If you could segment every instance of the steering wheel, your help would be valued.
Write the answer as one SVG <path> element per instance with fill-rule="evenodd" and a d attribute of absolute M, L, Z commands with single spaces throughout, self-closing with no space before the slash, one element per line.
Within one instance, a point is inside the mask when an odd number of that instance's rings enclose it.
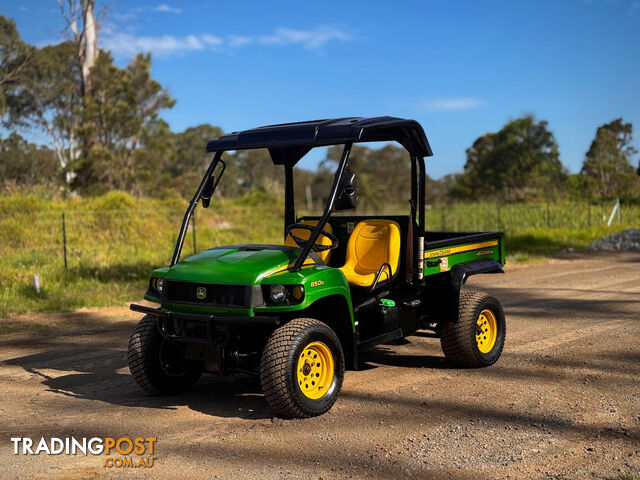
<path fill-rule="evenodd" d="M 304 239 L 293 233 L 293 230 L 298 229 L 307 230 L 311 233 L 316 228 L 314 226 L 298 223 L 290 225 L 287 229 L 287 232 L 298 246 L 303 249 L 309 239 Z M 321 230 L 319 236 L 321 235 L 326 237 L 331 241 L 331 245 L 323 245 L 315 243 L 312 248 L 314 252 L 321 252 L 337 248 L 339 244 L 338 239 L 332 234 L 324 230 Z"/>

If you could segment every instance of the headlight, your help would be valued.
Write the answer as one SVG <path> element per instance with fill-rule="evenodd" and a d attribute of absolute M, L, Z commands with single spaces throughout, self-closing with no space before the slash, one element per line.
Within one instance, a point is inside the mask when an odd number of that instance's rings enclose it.
<path fill-rule="evenodd" d="M 262 291 L 265 305 L 270 306 L 283 306 L 296 305 L 302 303 L 305 297 L 304 286 L 300 285 L 287 285 L 276 284 L 272 285 L 262 285 Z"/>
<path fill-rule="evenodd" d="M 277 304 L 283 304 L 287 299 L 288 293 L 286 287 L 283 285 L 272 285 L 270 291 L 270 296 L 272 301 Z"/>
<path fill-rule="evenodd" d="M 159 278 L 158 278 L 155 283 L 156 283 L 156 289 L 161 296 L 163 294 L 164 280 L 165 279 Z"/>

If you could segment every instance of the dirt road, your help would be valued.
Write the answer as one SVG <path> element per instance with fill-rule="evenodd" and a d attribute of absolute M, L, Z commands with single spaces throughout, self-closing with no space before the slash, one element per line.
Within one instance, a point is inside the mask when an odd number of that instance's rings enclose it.
<path fill-rule="evenodd" d="M 294 479 L 377 478 L 614 478 L 640 473 L 640 255 L 625 254 L 557 260 L 544 264 L 508 267 L 506 275 L 480 276 L 469 281 L 471 287 L 489 290 L 503 301 L 507 317 L 507 343 L 501 360 L 490 368 L 478 370 L 456 370 L 445 363 L 437 340 L 413 336 L 408 344 L 380 347 L 366 356 L 362 370 L 347 372 L 341 397 L 328 415 L 304 421 L 285 421 L 272 418 L 255 380 L 203 378 L 193 392 L 173 398 L 153 398 L 141 393 L 126 369 L 126 343 L 134 321 L 102 325 L 90 333 L 4 338 L 0 346 L 0 461 L 3 478 L 121 476 L 125 474 L 149 478 L 290 478 Z M 10 437 L 51 437 L 158 437 L 152 470 L 104 468 L 104 456 L 13 456 Z"/>

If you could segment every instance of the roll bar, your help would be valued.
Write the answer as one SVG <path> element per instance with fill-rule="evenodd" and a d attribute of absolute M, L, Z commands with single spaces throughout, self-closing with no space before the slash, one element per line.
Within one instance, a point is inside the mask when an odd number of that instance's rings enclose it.
<path fill-rule="evenodd" d="M 420 281 L 423 277 L 423 259 L 425 227 L 425 189 L 426 177 L 424 157 L 417 155 L 411 155 L 411 198 L 412 218 L 417 212 L 418 226 L 418 243 L 417 247 L 418 263 L 418 269 L 417 276 Z M 334 210 L 336 200 L 339 194 L 338 189 L 347 165 L 353 142 L 346 142 L 340 158 L 328 199 L 321 217 L 311 233 L 290 271 L 295 272 L 299 271 L 312 250 L 313 246 Z M 201 197 L 207 181 L 213 174 L 219 162 L 223 167 L 220 177 L 226 166 L 221 157 L 224 151 L 216 151 L 216 152 L 200 184 L 185 213 L 175 247 L 170 266 L 176 265 L 179 260 L 189 223 L 197 204 Z M 295 222 L 295 213 L 293 189 L 293 165 L 285 165 L 285 236 L 287 227 Z M 217 178 L 213 187 L 214 192 L 221 178 Z"/>
<path fill-rule="evenodd" d="M 335 175 L 334 180 L 326 206 L 322 216 L 311 233 L 300 254 L 290 271 L 295 272 L 300 270 L 317 239 L 327 222 L 333 210 L 338 193 L 338 188 L 346 166 L 353 142 L 347 142 L 343 150 Z"/>

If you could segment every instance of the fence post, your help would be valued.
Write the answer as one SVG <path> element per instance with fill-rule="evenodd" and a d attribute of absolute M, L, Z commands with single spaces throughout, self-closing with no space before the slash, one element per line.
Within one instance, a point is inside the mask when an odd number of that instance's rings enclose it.
<path fill-rule="evenodd" d="M 615 203 L 608 220 L 607 225 L 607 226 L 611 226 L 613 220 L 616 213 L 617 210 L 618 212 L 618 220 L 620 223 L 620 216 L 619 212 L 620 206 L 619 198 L 618 198 Z"/>
<path fill-rule="evenodd" d="M 548 201 L 546 204 L 546 220 L 547 226 L 549 229 L 550 225 L 550 206 Z"/>
<path fill-rule="evenodd" d="M 195 255 L 197 252 L 196 232 L 196 228 L 195 211 L 194 213 L 191 218 L 192 218 L 193 241 L 193 249 Z"/>
<path fill-rule="evenodd" d="M 66 229 L 65 214 L 66 213 L 62 212 L 62 231 L 63 243 L 64 265 L 65 269 L 67 269 L 67 248 Z"/>

